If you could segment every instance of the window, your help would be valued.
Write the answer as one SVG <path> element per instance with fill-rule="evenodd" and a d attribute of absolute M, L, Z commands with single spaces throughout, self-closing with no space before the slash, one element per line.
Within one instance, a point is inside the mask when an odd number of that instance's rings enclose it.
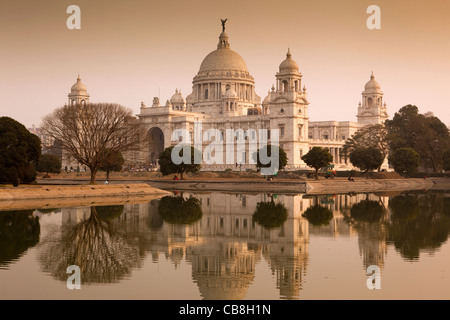
<path fill-rule="evenodd" d="M 342 135 L 342 140 L 346 140 L 346 139 L 345 135 Z"/>
<path fill-rule="evenodd" d="M 328 134 L 324 134 L 323 137 L 324 140 L 327 140 L 329 138 Z"/>
<path fill-rule="evenodd" d="M 270 132 L 271 132 L 269 128 L 267 132 L 268 134 L 267 139 L 270 139 Z"/>
<path fill-rule="evenodd" d="M 302 128 L 301 124 L 298 128 L 298 134 L 301 138 L 302 136 Z"/>
<path fill-rule="evenodd" d="M 247 219 L 244 219 L 243 222 L 243 228 L 246 229 L 247 229 L 248 224 Z"/>
<path fill-rule="evenodd" d="M 303 151 L 304 150 L 300 149 L 300 157 L 304 156 L 303 155 Z"/>
<path fill-rule="evenodd" d="M 204 100 L 208 99 L 208 89 L 205 89 L 204 99 L 206 99 Z"/>
<path fill-rule="evenodd" d="M 283 136 L 284 136 L 284 125 L 280 125 L 280 135 Z"/>
<path fill-rule="evenodd" d="M 311 133 L 309 133 L 308 136 L 309 139 L 313 139 L 313 134 Z"/>
<path fill-rule="evenodd" d="M 281 109 L 280 112 L 282 114 L 284 114 L 284 109 Z"/>
<path fill-rule="evenodd" d="M 224 226 L 224 219 L 222 218 L 220 218 L 219 225 L 220 228 L 223 228 Z"/>
<path fill-rule="evenodd" d="M 239 219 L 237 219 L 236 218 L 235 223 L 236 228 L 239 228 Z"/>

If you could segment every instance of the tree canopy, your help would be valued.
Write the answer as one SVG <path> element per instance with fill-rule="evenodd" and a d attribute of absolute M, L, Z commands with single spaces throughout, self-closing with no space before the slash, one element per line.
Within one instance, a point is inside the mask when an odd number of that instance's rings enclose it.
<path fill-rule="evenodd" d="M 389 157 L 389 162 L 397 173 L 402 174 L 409 175 L 417 171 L 417 169 L 420 164 L 420 156 L 414 149 L 408 148 L 400 148 L 393 151 L 393 152 Z"/>
<path fill-rule="evenodd" d="M 105 103 L 95 104 L 91 104 L 71 105 L 65 106 L 57 109 L 51 114 L 44 118 L 42 128 L 45 133 L 61 142 L 63 149 L 79 162 L 85 165 L 90 169 L 91 175 L 91 184 L 95 184 L 95 178 L 101 164 L 102 158 L 106 151 L 113 152 L 138 151 L 143 148 L 145 141 L 145 130 L 143 124 L 133 115 L 133 111 L 117 104 L 109 104 Z"/>
<path fill-rule="evenodd" d="M 35 181 L 36 175 L 35 166 L 37 165 L 41 152 L 41 141 L 37 136 L 29 132 L 24 125 L 9 117 L 0 117 L 0 183 L 10 183 L 17 187 L 21 183 L 29 183 Z"/>
<path fill-rule="evenodd" d="M 368 172 L 372 170 L 378 169 L 382 164 L 384 160 L 384 158 L 380 150 L 374 147 L 359 147 L 355 149 L 350 153 L 350 162 L 356 167 L 366 172 L 366 176 L 368 179 Z"/>
<path fill-rule="evenodd" d="M 61 159 L 58 157 L 54 155 L 50 154 L 41 154 L 38 165 L 36 169 L 39 172 L 45 172 L 48 177 L 48 173 L 52 173 L 59 174 L 61 171 Z"/>
<path fill-rule="evenodd" d="M 367 125 L 358 130 L 353 136 L 346 141 L 343 147 L 343 150 L 346 155 L 350 154 L 353 151 L 358 148 L 367 148 L 371 147 L 379 150 L 383 156 L 383 162 L 388 154 L 389 150 L 389 143 L 387 137 L 388 132 L 385 126 L 381 124 L 375 124 L 373 125 Z"/>
<path fill-rule="evenodd" d="M 319 169 L 328 165 L 333 161 L 333 156 L 330 154 L 328 149 L 320 147 L 313 147 L 309 152 L 302 157 L 302 160 L 310 167 L 314 168 L 315 170 L 315 175 L 316 181 L 318 178 L 318 171 Z"/>
<path fill-rule="evenodd" d="M 435 173 L 443 167 L 443 153 L 450 148 L 450 136 L 448 128 L 436 117 L 431 113 L 419 114 L 417 106 L 412 105 L 408 105 L 401 108 L 394 116 L 392 120 L 387 120 L 385 124 L 388 131 L 389 148 L 392 152 L 400 148 L 409 148 L 413 149 L 420 155 L 421 165 L 427 168 L 432 168 Z"/>
<path fill-rule="evenodd" d="M 168 175 L 176 173 L 180 173 L 180 179 L 183 179 L 183 174 L 188 172 L 193 173 L 198 172 L 201 168 L 201 164 L 195 164 L 195 153 L 199 153 L 200 151 L 191 146 L 191 153 L 190 158 L 191 158 L 189 163 L 185 163 L 183 162 L 179 164 L 175 164 L 172 158 L 172 151 L 175 147 L 173 146 L 167 148 L 163 151 L 159 157 L 158 164 L 159 164 L 162 175 Z M 184 148 L 182 147 L 179 151 L 180 157 L 183 157 Z"/>
<path fill-rule="evenodd" d="M 125 161 L 121 152 L 116 150 L 113 150 L 107 149 L 101 154 L 101 158 L 99 170 L 107 171 L 106 172 L 107 174 L 106 179 L 109 179 L 109 174 L 112 170 L 118 172 L 122 170 L 123 165 Z"/>
<path fill-rule="evenodd" d="M 279 146 L 269 144 L 259 149 L 256 153 L 256 165 L 259 169 L 264 168 L 269 168 L 274 167 L 274 174 L 276 173 L 280 170 L 284 169 L 287 164 L 288 160 L 287 154 L 283 148 Z M 262 163 L 261 159 L 261 155 L 267 155 L 268 158 L 272 159 L 272 148 L 274 151 L 276 156 L 277 153 L 278 155 L 278 165 L 277 163 L 273 164 L 271 162 L 264 164 Z"/>

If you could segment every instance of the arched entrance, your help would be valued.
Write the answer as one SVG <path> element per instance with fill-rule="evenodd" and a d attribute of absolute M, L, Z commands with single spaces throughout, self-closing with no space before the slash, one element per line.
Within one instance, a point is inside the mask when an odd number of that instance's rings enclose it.
<path fill-rule="evenodd" d="M 160 154 L 164 151 L 164 136 L 163 132 L 160 128 L 154 127 L 148 131 L 149 147 L 149 160 L 151 164 L 156 165 Z"/>

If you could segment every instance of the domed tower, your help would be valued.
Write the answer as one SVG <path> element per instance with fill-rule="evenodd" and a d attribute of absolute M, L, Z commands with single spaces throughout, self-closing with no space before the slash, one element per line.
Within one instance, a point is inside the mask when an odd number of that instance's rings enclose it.
<path fill-rule="evenodd" d="M 308 130 L 308 104 L 306 88 L 302 86 L 302 75 L 299 71 L 299 66 L 293 59 L 289 48 L 285 58 L 279 66 L 279 72 L 276 73 L 276 85 L 264 100 L 263 105 L 264 113 L 269 115 L 271 131 L 278 128 L 280 145 L 286 151 L 289 161 L 289 165 L 296 166 L 304 165 L 301 157 L 309 151 Z M 270 138 L 273 139 L 273 134 Z"/>
<path fill-rule="evenodd" d="M 370 79 L 365 85 L 364 90 L 362 93 L 362 104 L 360 101 L 357 116 L 358 122 L 365 125 L 372 124 L 381 124 L 388 119 L 387 109 L 387 105 L 383 100 L 383 93 L 380 84 L 376 81 L 372 71 Z"/>
<path fill-rule="evenodd" d="M 78 75 L 77 81 L 71 88 L 71 92 L 68 96 L 68 101 L 69 105 L 80 104 L 86 103 L 87 105 L 89 102 L 89 94 L 87 93 L 87 89 L 86 87 L 81 81 L 80 75 Z"/>
<path fill-rule="evenodd" d="M 181 90 L 176 89 L 175 94 L 171 97 L 170 101 L 170 105 L 172 105 L 172 109 L 174 110 L 181 111 L 185 111 L 186 109 L 186 100 L 182 97 Z"/>
<path fill-rule="evenodd" d="M 225 111 L 223 107 L 224 103 L 224 96 L 227 90 L 227 87 L 233 90 L 237 96 L 238 115 L 246 115 L 248 108 L 253 108 L 261 103 L 261 98 L 255 94 L 255 81 L 248 71 L 247 66 L 243 58 L 237 53 L 230 49 L 229 39 L 228 35 L 225 31 L 225 25 L 223 21 L 222 32 L 219 37 L 219 41 L 217 45 L 217 49 L 208 54 L 201 63 L 198 73 L 193 79 L 193 92 L 186 99 L 190 109 L 192 105 L 192 111 L 207 113 L 218 116 Z M 234 106 L 235 111 L 237 106 Z"/>

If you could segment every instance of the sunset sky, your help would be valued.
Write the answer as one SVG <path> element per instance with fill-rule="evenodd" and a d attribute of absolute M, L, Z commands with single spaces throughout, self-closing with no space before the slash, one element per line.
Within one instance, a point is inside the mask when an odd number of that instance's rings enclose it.
<path fill-rule="evenodd" d="M 191 91 L 192 80 L 205 56 L 216 48 L 221 28 L 220 19 L 228 18 L 227 31 L 231 48 L 243 57 L 256 83 L 256 92 L 263 100 L 275 80 L 275 74 L 289 47 L 293 58 L 298 63 L 309 94 L 309 113 L 311 121 L 329 120 L 356 121 L 357 106 L 364 86 L 373 71 L 382 88 L 390 117 L 401 107 L 407 104 L 417 104 L 421 113 L 431 111 L 445 123 L 450 126 L 450 110 L 447 98 L 450 84 L 450 0 L 415 1 L 407 0 L 276 0 L 229 0 L 225 1 L 183 0 L 150 1 L 146 0 L 31 0 L 1 1 L 0 8 L 0 73 L 0 116 L 10 116 L 28 127 L 33 124 L 39 126 L 44 116 L 67 102 L 67 96 L 79 73 L 91 96 L 90 102 L 112 102 L 122 104 L 138 114 L 141 100 L 151 106 L 153 97 L 158 96 L 163 104 L 179 88 L 185 98 Z M 66 26 L 67 15 L 66 10 L 69 5 L 78 5 L 81 9 L 81 30 L 69 30 Z M 374 4 L 381 8 L 381 30 L 370 30 L 366 27 L 367 7 Z"/>

